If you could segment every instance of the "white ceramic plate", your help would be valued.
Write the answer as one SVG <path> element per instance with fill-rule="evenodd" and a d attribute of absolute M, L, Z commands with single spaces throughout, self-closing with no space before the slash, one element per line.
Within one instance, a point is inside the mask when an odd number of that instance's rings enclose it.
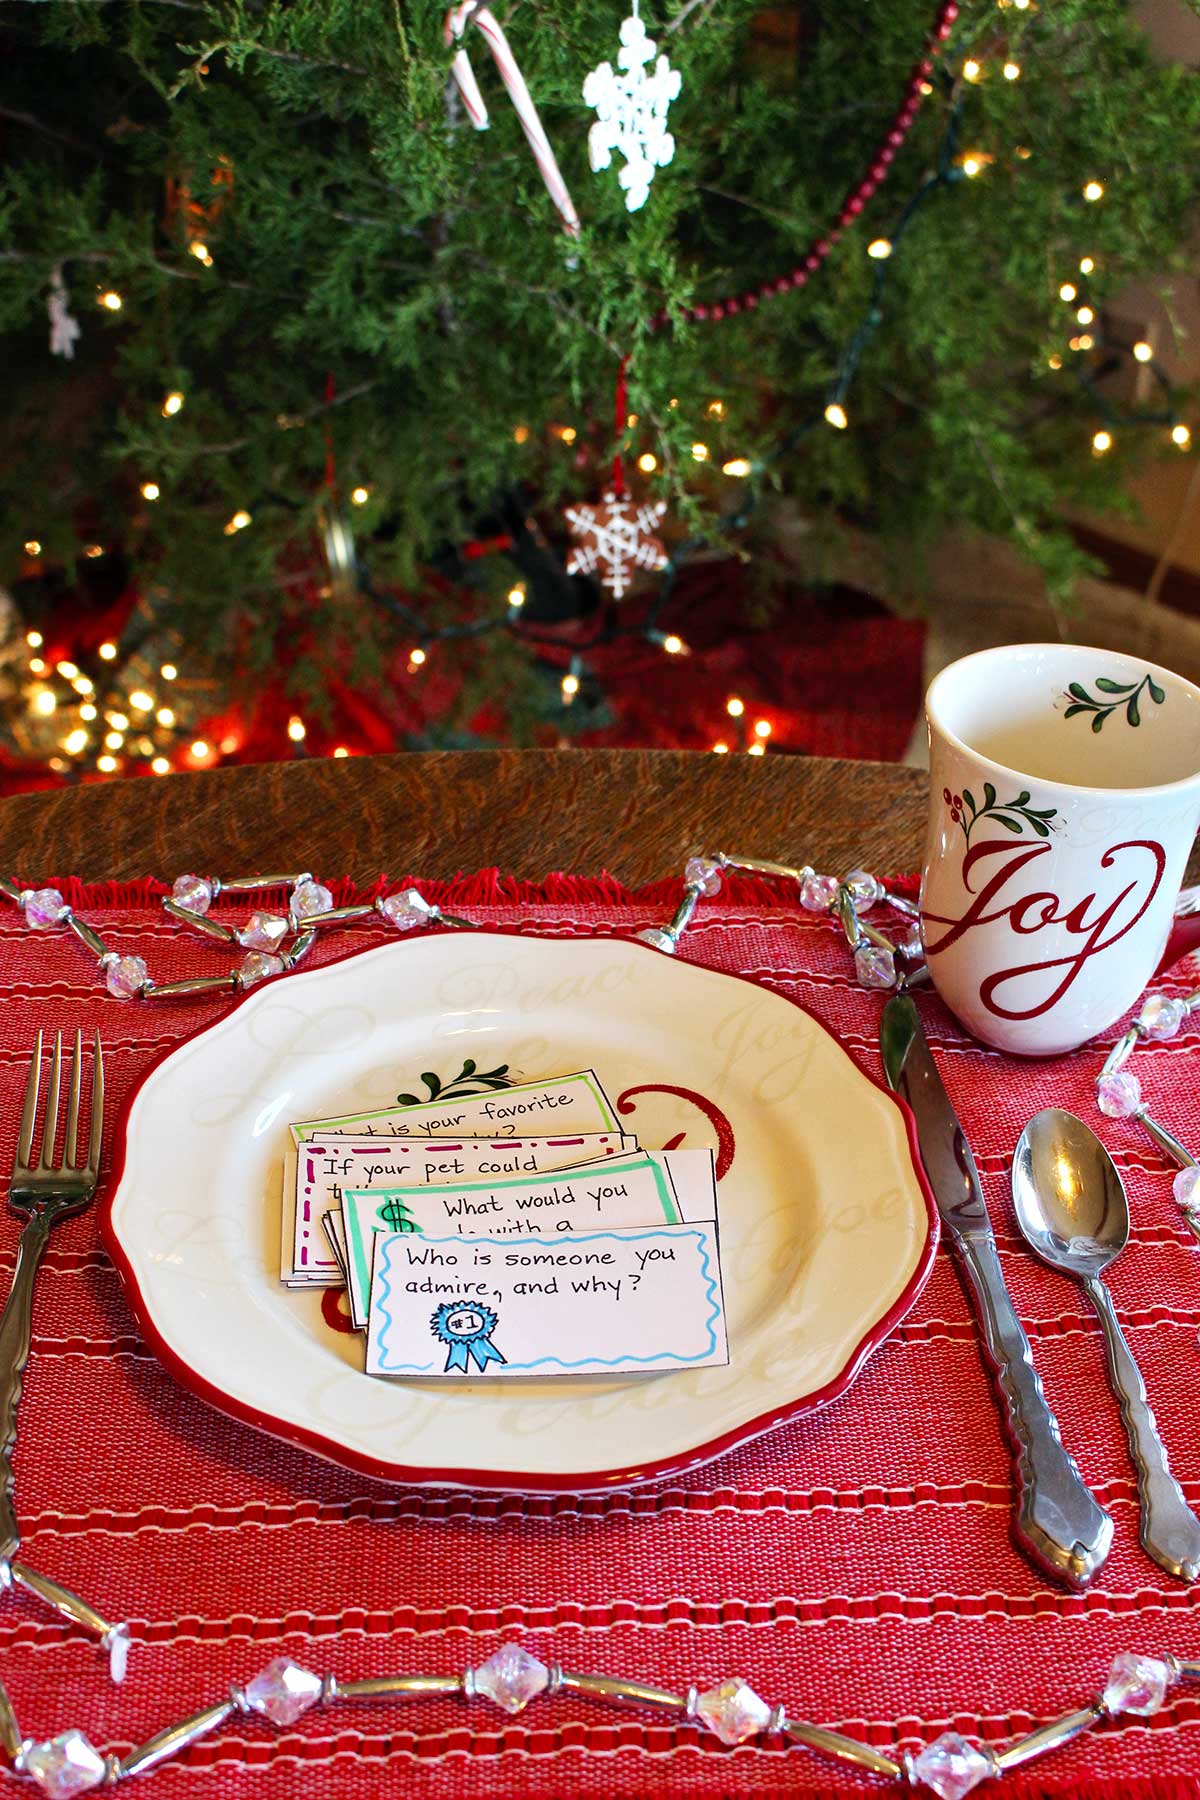
<path fill-rule="evenodd" d="M 117 1155 L 120 1178 L 101 1217 L 140 1329 L 178 1379 L 222 1410 L 366 1473 L 409 1483 L 547 1491 L 604 1487 L 684 1470 L 836 1397 L 912 1303 L 927 1277 L 936 1241 L 936 1211 L 917 1167 L 907 1110 L 858 1069 L 830 1034 L 801 1008 L 750 981 L 683 963 L 629 940 L 533 938 L 482 932 L 425 934 L 266 983 L 158 1062 L 127 1105 Z M 644 1146 L 712 1144 L 719 1152 L 722 1260 L 731 1352 L 729 1368 L 625 1378 L 391 1383 L 362 1374 L 362 1338 L 339 1329 L 338 1296 L 287 1290 L 279 1282 L 280 1169 L 291 1121 L 387 1105 L 431 1069 L 448 1081 L 469 1057 L 485 1070 L 506 1062 L 517 1080 L 593 1067 Z"/>

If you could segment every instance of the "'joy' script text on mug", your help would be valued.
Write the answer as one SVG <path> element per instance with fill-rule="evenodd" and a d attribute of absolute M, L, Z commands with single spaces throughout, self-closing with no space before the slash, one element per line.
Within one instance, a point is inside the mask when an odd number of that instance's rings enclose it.
<path fill-rule="evenodd" d="M 1024 948 L 1035 952 L 1038 934 L 1048 932 L 1060 947 L 1062 931 L 1075 941 L 1066 952 L 996 968 L 981 981 L 978 995 L 983 1006 L 997 1018 L 1012 1020 L 1032 1019 L 1048 1013 L 1068 992 L 1090 960 L 1121 940 L 1144 916 L 1161 887 L 1166 859 L 1162 845 L 1150 839 L 1133 839 L 1113 845 L 1100 855 L 1093 890 L 1080 897 L 1060 895 L 1048 889 L 1030 889 L 1026 871 L 1036 880 L 1036 865 L 1054 850 L 1050 843 L 1018 845 L 989 840 L 973 845 L 962 858 L 962 881 L 972 901 L 957 919 L 923 910 L 926 958 L 933 959 L 970 934 L 1004 920 L 1015 937 L 1035 940 Z M 937 936 L 933 926 L 948 928 Z"/>

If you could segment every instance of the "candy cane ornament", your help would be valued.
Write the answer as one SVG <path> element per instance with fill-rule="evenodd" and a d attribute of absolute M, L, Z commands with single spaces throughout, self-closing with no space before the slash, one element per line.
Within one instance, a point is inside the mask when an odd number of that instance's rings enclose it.
<path fill-rule="evenodd" d="M 473 25 L 483 34 L 534 155 L 542 179 L 563 220 L 566 233 L 577 238 L 580 228 L 578 216 L 536 109 L 504 33 L 489 8 L 478 0 L 464 0 L 447 13 L 444 24 L 444 43 L 448 46 L 463 39 L 468 25 Z M 487 130 L 489 122 L 488 112 L 465 49 L 458 49 L 450 69 L 475 129 Z"/>

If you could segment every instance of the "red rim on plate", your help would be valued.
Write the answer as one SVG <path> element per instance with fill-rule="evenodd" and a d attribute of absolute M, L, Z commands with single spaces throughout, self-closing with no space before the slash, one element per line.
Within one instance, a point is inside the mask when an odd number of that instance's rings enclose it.
<path fill-rule="evenodd" d="M 845 1392 L 870 1357 L 908 1313 L 928 1281 L 940 1236 L 940 1217 L 919 1153 L 915 1120 L 909 1107 L 874 1075 L 859 1066 L 819 1018 L 799 1002 L 750 976 L 690 963 L 686 965 L 760 989 L 802 1013 L 847 1056 L 854 1069 L 882 1093 L 903 1117 L 913 1170 L 926 1210 L 928 1230 L 913 1272 L 897 1299 L 856 1345 L 838 1374 L 817 1390 L 770 1409 L 680 1453 L 630 1466 L 562 1474 L 505 1469 L 433 1468 L 370 1458 L 326 1436 L 248 1404 L 207 1380 L 177 1353 L 159 1331 L 113 1221 L 113 1206 L 124 1175 L 130 1114 L 148 1078 L 180 1049 L 224 1022 L 279 975 L 242 994 L 234 1005 L 169 1046 L 157 1056 L 122 1102 L 116 1125 L 116 1139 L 108 1182 L 97 1203 L 102 1240 L 119 1274 L 125 1296 L 140 1332 L 162 1364 L 185 1388 L 221 1412 L 260 1431 L 364 1475 L 397 1484 L 530 1493 L 572 1493 L 609 1489 L 686 1473 L 780 1426 L 823 1409 Z M 291 983 L 380 948 L 377 943 L 358 947 L 318 967 L 286 976 Z M 493 928 L 485 935 L 578 941 L 572 934 Z M 621 932 L 605 934 L 656 958 L 662 953 Z M 431 934 L 421 931 L 405 938 L 409 944 Z"/>

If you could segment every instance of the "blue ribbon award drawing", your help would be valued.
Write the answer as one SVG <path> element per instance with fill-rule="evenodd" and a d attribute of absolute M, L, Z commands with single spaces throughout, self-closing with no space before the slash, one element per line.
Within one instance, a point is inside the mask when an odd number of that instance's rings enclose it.
<path fill-rule="evenodd" d="M 472 1303 L 443 1303 L 437 1307 L 431 1318 L 431 1331 L 436 1338 L 449 1348 L 444 1372 L 457 1369 L 467 1373 L 472 1359 L 481 1373 L 493 1361 L 501 1364 L 507 1361 L 490 1339 L 498 1324 L 498 1315 L 494 1309 L 482 1304 Z"/>

